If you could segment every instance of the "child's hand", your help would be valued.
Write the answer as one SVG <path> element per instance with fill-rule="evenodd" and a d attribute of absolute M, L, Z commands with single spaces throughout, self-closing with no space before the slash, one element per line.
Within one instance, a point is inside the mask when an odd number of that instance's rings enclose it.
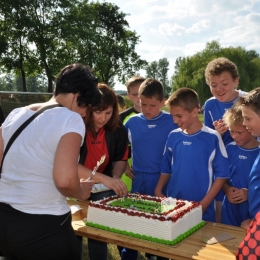
<path fill-rule="evenodd" d="M 245 230 L 247 230 L 252 220 L 250 219 L 246 219 L 248 220 L 244 220 L 241 224 L 241 227 Z"/>
<path fill-rule="evenodd" d="M 159 197 L 164 197 L 162 198 L 166 197 L 160 190 L 156 189 L 155 188 L 154 195 L 154 196 Z"/>
<path fill-rule="evenodd" d="M 203 199 L 200 201 L 200 205 L 202 206 L 202 212 L 204 213 L 208 206 L 207 203 L 205 203 Z"/>
<path fill-rule="evenodd" d="M 213 126 L 214 126 L 216 131 L 219 132 L 220 135 L 223 135 L 228 129 L 228 128 L 224 123 L 221 118 L 220 120 L 219 118 L 219 120 L 213 122 Z"/>
<path fill-rule="evenodd" d="M 136 178 L 135 177 L 133 173 L 133 170 L 131 166 L 128 165 L 130 164 L 127 164 L 125 172 L 126 175 L 132 179 Z"/>
<path fill-rule="evenodd" d="M 244 188 L 240 189 L 236 189 L 232 194 L 232 199 L 234 202 L 232 203 L 236 204 L 239 204 L 248 200 L 248 189 Z"/>
<path fill-rule="evenodd" d="M 225 191 L 224 189 L 227 198 L 230 203 L 234 204 L 236 203 L 236 199 L 235 201 L 233 197 L 235 191 L 238 190 L 238 189 L 232 186 L 226 186 Z"/>

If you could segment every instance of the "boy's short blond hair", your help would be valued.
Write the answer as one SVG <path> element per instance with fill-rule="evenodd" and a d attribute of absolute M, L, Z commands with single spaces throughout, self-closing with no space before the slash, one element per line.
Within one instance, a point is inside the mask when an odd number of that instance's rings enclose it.
<path fill-rule="evenodd" d="M 239 78 L 239 75 L 237 67 L 233 62 L 228 59 L 224 57 L 219 57 L 221 58 L 217 58 L 208 63 L 208 64 L 205 70 L 205 76 L 206 82 L 209 86 L 211 76 L 218 76 L 224 72 L 229 72 L 233 80 Z"/>
<path fill-rule="evenodd" d="M 162 101 L 164 98 L 164 88 L 161 82 L 157 80 L 152 78 L 148 78 L 141 84 L 139 90 L 138 95 L 141 96 L 141 95 L 147 98 L 151 98 L 155 97 L 157 100 Z"/>
<path fill-rule="evenodd" d="M 141 76 L 133 76 L 126 82 L 127 92 L 129 95 L 131 87 L 136 86 L 138 84 L 140 84 L 144 82 L 145 80 L 145 78 Z"/>
<path fill-rule="evenodd" d="M 243 124 L 243 120 L 241 106 L 235 103 L 230 109 L 226 110 L 226 111 L 223 116 L 223 120 L 226 125 L 228 128 L 233 125 L 240 126 L 244 125 Z"/>
<path fill-rule="evenodd" d="M 195 108 L 199 108 L 199 98 L 197 92 L 192 89 L 183 87 L 177 90 L 172 94 L 171 95 L 166 102 L 167 107 L 170 108 L 171 106 L 180 107 L 181 107 L 189 112 L 190 112 Z"/>
<path fill-rule="evenodd" d="M 250 107 L 260 118 L 260 87 L 257 88 L 249 92 L 244 96 L 240 97 L 238 101 L 238 104 L 242 106 L 245 106 Z"/>

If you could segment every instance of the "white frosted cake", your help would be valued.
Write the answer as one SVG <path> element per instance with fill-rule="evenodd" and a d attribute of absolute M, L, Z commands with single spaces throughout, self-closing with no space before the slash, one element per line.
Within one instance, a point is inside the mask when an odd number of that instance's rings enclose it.
<path fill-rule="evenodd" d="M 130 194 L 125 198 L 121 198 L 117 196 L 113 196 L 97 201 L 93 201 L 89 203 L 86 225 L 106 230 L 147 240 L 165 244 L 173 245 L 177 243 L 194 232 L 205 224 L 202 220 L 202 206 L 197 202 L 193 202 L 182 200 L 178 200 L 171 198 L 162 198 L 145 195 L 135 194 Z"/>

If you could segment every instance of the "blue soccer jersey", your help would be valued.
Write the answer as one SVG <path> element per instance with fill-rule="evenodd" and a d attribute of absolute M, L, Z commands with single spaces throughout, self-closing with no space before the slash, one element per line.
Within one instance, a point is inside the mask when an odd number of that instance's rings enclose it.
<path fill-rule="evenodd" d="M 131 143 L 131 147 L 133 170 L 135 172 L 160 173 L 160 167 L 164 149 L 167 138 L 170 132 L 178 127 L 176 124 L 174 124 L 172 116 L 168 112 L 162 111 L 157 117 L 147 120 L 142 113 L 132 116 L 125 124 L 128 134 L 129 142 Z"/>
<path fill-rule="evenodd" d="M 235 144 L 235 142 L 231 142 L 226 148 L 228 156 L 230 167 L 229 166 L 230 172 L 230 178 L 228 182 L 229 186 L 235 187 L 241 189 L 243 188 L 248 189 L 249 183 L 249 176 L 251 169 L 258 154 L 260 150 L 259 147 L 251 149 L 245 149 Z M 222 215 L 221 219 L 222 223 L 236 226 L 240 226 L 243 221 L 250 218 L 248 201 L 238 204 L 234 204 L 229 202 L 225 195 L 222 206 Z"/>
<path fill-rule="evenodd" d="M 195 201 L 201 201 L 210 189 L 213 182 L 213 174 L 218 178 L 229 178 L 228 160 L 226 150 L 220 135 L 215 131 L 205 126 L 198 132 L 191 135 L 185 134 L 180 128 L 173 131 L 170 134 L 167 141 L 161 167 L 161 172 L 167 174 L 171 174 L 171 177 L 168 183 L 168 196 L 174 198 Z M 213 200 L 206 210 L 203 215 L 204 220 L 215 222 L 215 211 L 214 202 Z"/>
<path fill-rule="evenodd" d="M 205 126 L 207 126 L 213 129 L 215 129 L 213 125 L 213 122 L 218 120 L 222 118 L 226 110 L 232 107 L 235 102 L 237 101 L 240 96 L 243 96 L 247 93 L 239 90 L 239 95 L 235 100 L 228 102 L 220 102 L 217 98 L 213 97 L 207 100 L 204 106 L 204 122 Z M 226 145 L 233 141 L 233 140 L 230 135 L 229 131 L 226 131 L 224 135 L 222 137 L 224 144 Z"/>
<path fill-rule="evenodd" d="M 255 216 L 260 210 L 260 152 L 257 156 L 255 161 L 252 167 L 249 177 L 248 196 L 249 210 L 249 214 L 251 219 L 253 219 Z"/>

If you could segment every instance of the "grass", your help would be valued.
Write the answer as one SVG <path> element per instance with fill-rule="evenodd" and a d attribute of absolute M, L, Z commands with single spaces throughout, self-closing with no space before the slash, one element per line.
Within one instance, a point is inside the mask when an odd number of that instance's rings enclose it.
<path fill-rule="evenodd" d="M 119 253 L 119 252 L 116 245 L 108 244 L 108 256 L 107 260 L 121 260 Z M 87 239 L 85 238 L 83 238 L 82 259 L 83 260 L 89 260 L 88 254 Z M 139 252 L 138 259 L 139 260 L 146 260 L 145 253 L 143 253 Z"/>
<path fill-rule="evenodd" d="M 198 117 L 199 115 L 199 119 L 202 124 L 204 123 L 204 118 L 203 114 L 199 114 Z"/>

